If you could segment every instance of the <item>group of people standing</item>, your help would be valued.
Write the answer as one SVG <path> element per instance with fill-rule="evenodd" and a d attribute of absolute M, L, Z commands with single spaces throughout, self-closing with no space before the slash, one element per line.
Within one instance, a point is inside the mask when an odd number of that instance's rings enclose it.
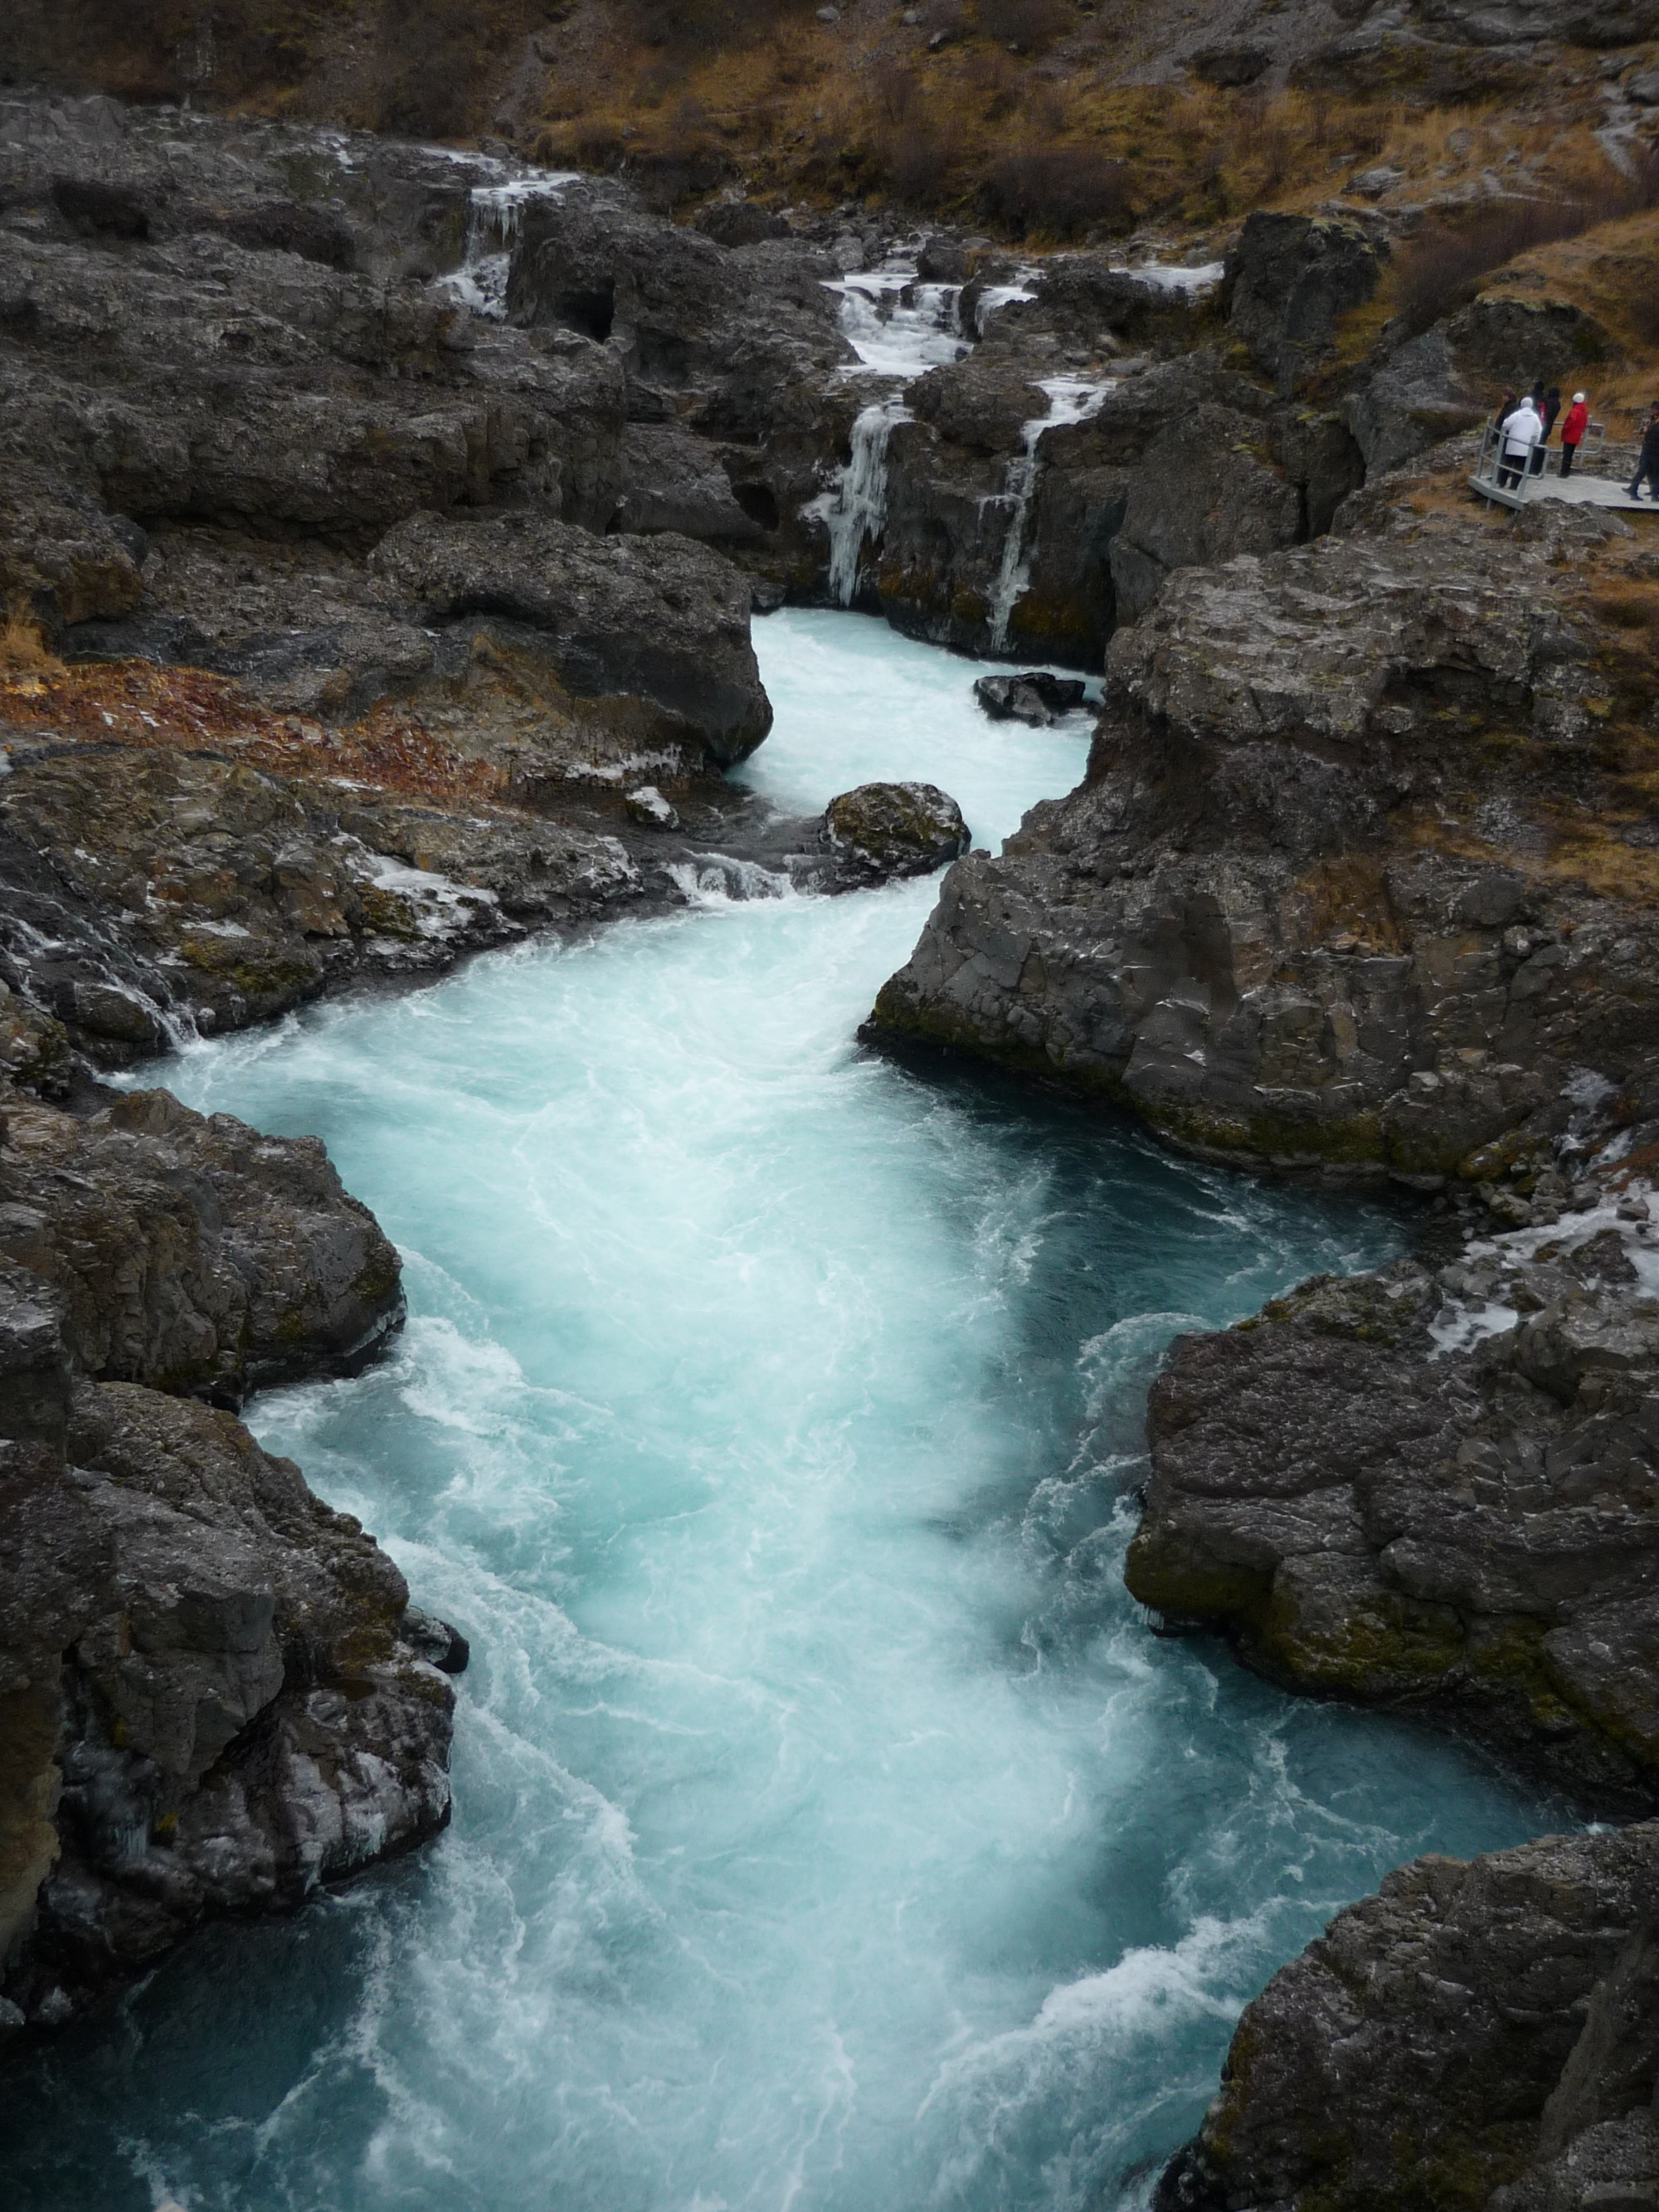
<path fill-rule="evenodd" d="M 1495 418 L 1499 444 L 1498 483 L 1501 489 L 1513 489 L 1528 474 L 1540 475 L 1545 468 L 1547 447 L 1561 410 L 1562 395 L 1559 386 L 1546 388 L 1541 380 L 1525 398 L 1506 391 Z M 1639 499 L 1644 481 L 1649 483 L 1650 498 L 1659 501 L 1659 401 L 1653 402 L 1642 429 L 1637 472 L 1626 491 L 1631 499 Z M 1560 477 L 1569 477 L 1589 425 L 1587 394 L 1577 392 L 1560 424 Z"/>
<path fill-rule="evenodd" d="M 1544 471 L 1547 447 L 1562 409 L 1562 392 L 1559 386 L 1546 387 L 1541 380 L 1525 398 L 1506 391 L 1495 419 L 1500 443 L 1498 479 L 1500 488 L 1513 488 L 1525 474 L 1540 475 Z M 1586 393 L 1576 392 L 1560 427 L 1561 477 L 1569 477 L 1589 422 Z"/>

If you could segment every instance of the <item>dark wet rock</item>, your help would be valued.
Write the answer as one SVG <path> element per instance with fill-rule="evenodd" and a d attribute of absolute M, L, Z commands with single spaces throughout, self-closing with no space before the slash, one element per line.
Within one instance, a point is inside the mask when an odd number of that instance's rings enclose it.
<path fill-rule="evenodd" d="M 526 213 L 521 248 L 515 253 L 508 298 L 514 317 L 531 328 L 562 330 L 608 346 L 624 363 L 634 418 L 645 420 L 672 394 L 696 428 L 723 436 L 763 435 L 771 428 L 780 387 L 807 379 L 822 387 L 834 367 L 849 358 L 823 279 L 836 273 L 818 249 L 785 236 L 729 248 L 708 236 L 645 213 L 603 207 L 576 198 L 535 204 Z"/>
<path fill-rule="evenodd" d="M 344 1192 L 319 1139 L 266 1139 L 228 1115 L 204 1118 L 157 1090 L 126 1093 L 88 1119 L 15 1097 L 7 1104 L 5 1144 L 0 1147 L 0 1251 L 51 1285 L 63 1300 L 64 1339 L 79 1372 L 96 1378 L 198 1393 L 234 1404 L 248 1389 L 325 1372 L 349 1372 L 373 1356 L 402 1322 L 399 1259 L 368 1210 Z"/>
<path fill-rule="evenodd" d="M 760 525 L 738 500 L 730 478 L 709 443 L 671 424 L 629 424 L 623 442 L 617 503 L 612 520 L 615 530 L 633 532 L 672 532 L 707 541 L 753 541 L 763 534 Z"/>
<path fill-rule="evenodd" d="M 1047 726 L 1083 706 L 1087 687 L 1081 679 L 1060 678 L 1039 670 L 1009 675 L 994 675 L 977 679 L 974 686 L 975 698 L 982 710 L 994 720 L 1016 720 L 1034 726 Z"/>
<path fill-rule="evenodd" d="M 1121 524 L 1111 542 L 1109 559 L 1117 621 L 1132 623 L 1153 605 L 1172 571 L 1218 562 L 1240 551 L 1267 551 L 1296 544 L 1305 533 L 1304 491 L 1275 461 L 1265 424 L 1232 407 L 1205 402 L 1161 425 L 1148 442 L 1127 487 Z"/>
<path fill-rule="evenodd" d="M 876 581 L 883 612 L 905 632 L 972 652 L 993 647 L 993 614 L 1007 565 L 1009 532 L 1020 529 L 1024 549 L 1003 650 L 1092 668 L 1115 626 L 1144 612 L 1176 568 L 1291 545 L 1327 524 L 1340 499 L 1362 482 L 1363 463 L 1350 434 L 1335 417 L 1273 399 L 1259 386 L 1199 352 L 1115 382 L 1103 365 L 1099 402 L 1086 419 L 1042 430 L 1029 496 L 1018 496 L 1029 425 L 1042 421 L 1048 401 L 1031 379 L 1055 372 L 1059 360 L 1012 343 L 989 343 L 960 367 L 933 371 L 911 388 L 913 422 L 899 423 L 889 438 L 886 512 Z"/>
<path fill-rule="evenodd" d="M 918 276 L 924 282 L 964 284 L 972 274 L 972 260 L 964 245 L 957 239 L 940 234 L 933 234 L 925 239 L 918 251 L 916 263 Z"/>
<path fill-rule="evenodd" d="M 1200 346 L 1214 335 L 1217 310 L 1216 287 L 1170 284 L 1124 265 L 1121 256 L 1102 250 L 1057 254 L 1046 262 L 1032 280 L 1036 305 L 1018 309 L 1019 329 L 1050 329 L 1067 345 L 1109 353 L 1115 343 L 1147 348 L 1164 356 Z"/>
<path fill-rule="evenodd" d="M 1159 2212 L 1222 2212 L 1242 2205 L 1298 2212 L 1633 2212 L 1659 2199 L 1659 2136 L 1653 2110 L 1659 2063 L 1659 1963 L 1653 1912 L 1659 1874 L 1659 1823 L 1553 1838 L 1468 1861 L 1427 1856 L 1388 1876 L 1379 1894 L 1347 1909 L 1246 2008 L 1232 2041 L 1222 2088 L 1197 2138 L 1166 2172 L 1155 2199 Z"/>
<path fill-rule="evenodd" d="M 51 201 L 77 234 L 137 240 L 147 239 L 149 234 L 149 212 L 143 196 L 129 186 L 108 183 L 96 178 L 60 177 L 52 183 Z"/>
<path fill-rule="evenodd" d="M 420 1658 L 449 1675 L 465 1672 L 471 1662 L 470 1641 L 450 1623 L 435 1615 L 410 1605 L 403 1615 L 398 1633 Z"/>
<path fill-rule="evenodd" d="M 1111 642 L 1103 715 L 1083 787 L 1035 810 L 999 859 L 976 854 L 953 870 L 913 959 L 880 994 L 870 1034 L 952 1045 L 1133 1107 L 1182 1143 L 1231 1158 L 1437 1179 L 1535 1112 L 1587 1061 L 1619 1081 L 1645 1063 L 1658 970 L 1652 916 L 1515 866 L 1511 919 L 1480 921 L 1488 864 L 1417 838 L 1413 823 L 1439 818 L 1472 780 L 1512 857 L 1540 798 L 1522 775 L 1506 799 L 1483 734 L 1496 724 L 1535 730 L 1565 775 L 1589 773 L 1592 716 L 1584 704 L 1592 643 L 1563 605 L 1536 550 L 1493 544 L 1451 520 L 1381 540 L 1358 538 L 1171 576 L 1157 606 Z"/>
<path fill-rule="evenodd" d="M 0 1736 L 4 1879 L 0 1890 L 7 2000 L 27 2019 L 53 2027 L 120 1989 L 208 1917 L 293 1908 L 316 1888 L 422 1841 L 447 1820 L 452 1691 L 418 1645 L 431 1639 L 422 1615 L 409 1637 L 404 1577 L 353 1519 L 323 1506 L 290 1462 L 264 1454 L 231 1414 L 128 1384 L 72 1383 L 60 1353 L 49 1421 L 8 1417 L 0 1478 L 11 1536 L 0 1556 L 0 1668 L 8 1724 Z M 52 1295 L 10 1265 L 0 1282 L 0 1355 L 13 1386 L 43 1369 L 33 1340 L 53 1337 Z"/>
<path fill-rule="evenodd" d="M 1659 1705 L 1652 1692 L 1659 1647 L 1659 1296 L 1644 1285 L 1635 1260 L 1659 1285 L 1659 1250 L 1645 1225 L 1610 1225 L 1607 1203 L 1548 1236 L 1518 1231 L 1479 1241 L 1448 1268 L 1404 1261 L 1370 1276 L 1314 1279 L 1236 1329 L 1179 1340 L 1151 1395 L 1152 1478 L 1126 1572 L 1132 1592 L 1176 1623 L 1225 1630 L 1251 1664 L 1298 1690 L 1433 1710 L 1485 1737 L 1504 1754 L 1606 1812 L 1649 1809 L 1659 1797 Z"/>
<path fill-rule="evenodd" d="M 1364 457 L 1366 470 L 1374 476 L 1393 470 L 1445 440 L 1482 423 L 1489 410 L 1482 389 L 1472 383 L 1459 366 L 1447 330 L 1437 327 L 1405 343 L 1373 365 L 1341 403 L 1341 413 Z"/>
<path fill-rule="evenodd" d="M 673 537 L 600 538 L 541 517 L 513 514 L 483 520 L 415 516 L 380 542 L 369 565 L 387 592 L 421 626 L 492 625 L 507 644 L 550 663 L 559 685 L 575 700 L 599 702 L 613 744 L 639 751 L 695 749 L 723 767 L 744 758 L 765 737 L 772 719 L 749 636 L 749 589 L 737 573 L 707 548 Z"/>
<path fill-rule="evenodd" d="M 865 784 L 831 800 L 823 818 L 823 836 L 832 854 L 837 887 L 849 888 L 930 873 L 966 851 L 971 840 L 959 806 L 949 796 L 931 784 L 904 782 Z"/>
<path fill-rule="evenodd" d="M 296 256 L 244 247 L 220 233 L 202 233 L 119 252 L 0 230 L 0 289 L 29 303 L 11 348 L 6 450 L 65 489 L 126 515 L 357 533 L 382 530 L 416 509 L 536 499 L 573 520 L 604 524 L 614 503 L 624 408 L 620 374 L 602 349 L 574 340 L 544 343 L 476 321 L 431 286 L 388 285 Z"/>
<path fill-rule="evenodd" d="M 1340 217 L 1309 216 L 1256 211 L 1247 219 L 1237 246 L 1229 257 L 1224 288 L 1228 324 L 1264 372 L 1290 386 L 1326 360 L 1334 348 L 1335 325 L 1341 314 L 1367 301 L 1376 290 L 1388 254 L 1387 244 L 1358 222 Z"/>
<path fill-rule="evenodd" d="M 355 978 L 438 970 L 464 954 L 538 926 L 580 923 L 639 896 L 639 874 L 613 838 L 495 809 L 450 810 L 327 783 L 328 750 L 319 741 L 315 784 L 271 775 L 214 755 L 117 745 L 52 744 L 16 749 L 0 793 L 0 975 L 9 994 L 0 1005 L 0 1054 L 15 1079 L 50 1094 L 68 1084 L 75 1054 L 100 1069 L 124 1066 L 165 1050 L 190 1029 L 220 1032 L 266 1019 Z"/>
<path fill-rule="evenodd" d="M 342 272 L 352 271 L 357 265 L 360 242 L 350 223 L 337 211 L 280 198 L 210 216 L 208 225 L 248 250 L 287 252 Z"/>
<path fill-rule="evenodd" d="M 677 811 L 655 786 L 643 785 L 628 793 L 624 803 L 630 819 L 646 828 L 671 831 L 678 829 L 680 822 Z"/>
<path fill-rule="evenodd" d="M 726 247 L 744 246 L 789 237 L 789 223 L 781 213 L 742 199 L 722 199 L 705 204 L 694 219 L 696 229 Z"/>
<path fill-rule="evenodd" d="M 1583 310 L 1566 301 L 1482 295 L 1445 325 L 1445 337 L 1467 375 L 1499 387 L 1507 382 L 1525 390 L 1538 378 L 1569 380 L 1583 373 L 1587 364 L 1605 359 L 1613 346 L 1608 332 Z"/>
<path fill-rule="evenodd" d="M 51 627 L 129 616 L 139 606 L 143 586 L 132 542 L 98 498 L 27 462 L 15 461 L 0 472 L 0 593 L 12 608 L 34 610 Z"/>
<path fill-rule="evenodd" d="M 403 1316 L 398 1258 L 367 1210 L 346 1194 L 317 1139 L 267 1139 L 228 1116 L 201 1117 L 164 1092 L 131 1092 L 75 1115 L 9 1089 L 0 1132 L 0 1932 L 6 2024 L 55 2027 L 118 1992 L 208 1917 L 293 1908 L 317 1887 L 422 1841 L 447 1821 L 453 1694 L 444 1676 L 465 1662 L 465 1638 L 410 1606 L 403 1577 L 355 1521 L 321 1504 L 290 1462 L 264 1454 L 228 1410 L 251 1388 L 354 1370 L 383 1346 Z"/>

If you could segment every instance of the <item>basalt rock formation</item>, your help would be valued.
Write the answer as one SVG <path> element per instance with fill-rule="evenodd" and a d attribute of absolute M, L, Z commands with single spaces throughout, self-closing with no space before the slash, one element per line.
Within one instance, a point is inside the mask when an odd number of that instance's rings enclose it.
<path fill-rule="evenodd" d="M 728 486 L 719 517 L 678 496 L 685 457 L 653 432 L 629 445 L 635 369 L 620 348 L 532 312 L 511 326 L 478 282 L 507 260 L 483 252 L 538 191 L 602 202 L 568 213 L 618 239 L 648 219 L 573 179 L 491 185 L 496 169 L 420 149 L 246 125 L 205 124 L 188 132 L 107 103 L 15 101 L 0 109 L 0 359 L 6 373 L 6 488 L 0 498 L 0 594 L 27 606 L 70 657 L 145 658 L 231 676 L 268 707 L 352 726 L 386 702 L 434 729 L 464 727 L 473 755 L 516 775 L 520 803 L 544 781 L 617 780 L 644 753 L 692 778 L 718 769 L 760 742 L 770 718 L 746 639 L 747 586 L 719 555 L 665 537 L 592 537 L 614 520 L 684 520 L 715 536 L 742 512 Z M 735 271 L 757 328 L 799 273 L 771 287 L 723 249 L 659 225 Z M 816 287 L 830 352 L 841 351 L 827 294 Z"/>
<path fill-rule="evenodd" d="M 1225 1630 L 1251 1664 L 1297 1690 L 1438 1711 L 1601 1811 L 1627 1814 L 1659 1802 L 1659 1249 L 1645 1195 L 1620 1198 L 1582 1178 L 1569 1211 L 1553 1224 L 1478 1239 L 1449 1267 L 1403 1260 L 1376 1274 L 1304 1284 L 1239 1328 L 1179 1340 L 1152 1390 L 1148 1413 L 1152 1475 L 1126 1571 L 1132 1593 L 1178 1625 Z"/>
<path fill-rule="evenodd" d="M 1048 726 L 1084 707 L 1086 688 L 1082 679 L 1058 678 L 1042 671 L 1026 671 L 1012 676 L 994 675 L 977 679 L 974 687 L 976 702 L 992 720 L 1018 720 L 1032 726 Z"/>
<path fill-rule="evenodd" d="M 0 1164 L 0 1252 L 52 1286 L 63 1300 L 62 1334 L 78 1372 L 94 1379 L 190 1393 L 234 1406 L 249 1389 L 352 1369 L 370 1360 L 402 1322 L 399 1260 L 367 1208 L 344 1193 L 319 1139 L 263 1138 L 228 1115 L 203 1118 L 161 1091 L 127 1092 L 85 1118 L 18 1097 L 9 1103 Z"/>
<path fill-rule="evenodd" d="M 447 1820 L 451 1687 L 422 1651 L 447 1645 L 411 1608 L 402 1575 L 355 1521 L 321 1504 L 292 1463 L 264 1455 L 230 1413 L 125 1382 L 92 1382 L 76 1373 L 77 1320 L 41 1273 L 7 1261 L 0 1269 L 0 1507 L 6 1526 L 0 1577 L 0 2026 L 58 2026 L 118 1990 L 209 1917 L 294 1908 L 312 1890 L 424 1839 Z M 127 1288 L 130 1304 L 158 1295 L 155 1283 Z"/>
<path fill-rule="evenodd" d="M 1618 1820 L 1658 1804 L 1659 1260 L 1650 1179 L 1659 1143 L 1659 965 L 1650 782 L 1654 674 L 1636 640 L 1650 619 L 1654 551 L 1619 521 L 1543 509 L 1497 526 L 1445 496 L 1468 445 L 1359 494 L 1319 544 L 1176 572 L 1108 651 L 1104 706 L 1083 787 L 1036 810 L 1001 853 L 958 862 L 910 963 L 884 988 L 865 1035 L 884 1047 L 945 1046 L 1137 1113 L 1182 1146 L 1246 1165 L 1394 1178 L 1443 1194 L 1437 1255 L 1295 1289 L 1235 1329 L 1177 1340 L 1150 1397 L 1151 1478 L 1126 1577 L 1166 1632 L 1224 1633 L 1245 1662 L 1288 1687 L 1437 1717 L 1579 1807 Z M 1564 2212 L 1659 2201 L 1650 1826 L 1403 1869 L 1278 1976 L 1241 2021 L 1217 2103 L 1158 2186 L 1160 2212 Z"/>
<path fill-rule="evenodd" d="M 953 870 L 912 961 L 883 988 L 867 1035 L 948 1044 L 1134 1109 L 1176 1139 L 1215 1157 L 1400 1176 L 1433 1184 L 1557 1100 L 1573 1068 L 1590 1065 L 1617 1085 L 1647 1060 L 1659 1023 L 1653 912 L 1543 863 L 1562 834 L 1644 836 L 1607 738 L 1614 684 L 1540 546 L 1497 540 L 1476 520 L 1401 510 L 1382 532 L 1174 576 L 1152 612 L 1113 639 L 1102 717 L 1084 785 L 1068 799 L 1036 808 L 1000 857 L 974 855 Z M 1607 524 L 1540 524 L 1597 544 Z"/>
<path fill-rule="evenodd" d="M 969 849 L 970 836 L 958 805 L 934 785 L 908 782 L 866 784 L 832 799 L 823 818 L 823 836 L 832 858 L 834 887 L 848 889 L 933 872 Z"/>
<path fill-rule="evenodd" d="M 14 744 L 0 808 L 0 963 L 12 1027 L 0 1054 L 15 1079 L 59 1096 L 78 1060 L 106 1070 L 167 1050 L 185 1034 L 223 1032 L 271 1018 L 349 980 L 420 973 L 536 926 L 575 924 L 639 895 L 641 875 L 614 838 L 491 806 L 460 811 L 310 775 L 283 776 L 210 751 L 59 740 Z"/>
<path fill-rule="evenodd" d="M 1653 2203 L 1659 2178 L 1659 1969 L 1652 1913 L 1659 1867 L 1659 1823 L 1547 1839 L 1468 1862 L 1426 1857 L 1387 1877 L 1379 1894 L 1349 1908 L 1243 2012 L 1229 2054 L 1224 2085 L 1198 2138 L 1165 2175 L 1155 2199 L 1158 2212 L 1225 2212 L 1245 2205 L 1267 2212 L 1626 2212 Z"/>
<path fill-rule="evenodd" d="M 366 1208 L 345 1194 L 318 1140 L 266 1139 L 226 1115 L 202 1118 L 161 1091 L 131 1092 L 78 1115 L 8 1091 L 0 1161 L 0 2027 L 57 2026 L 113 1993 L 210 1916 L 293 1908 L 315 1888 L 428 1838 L 447 1820 L 452 1692 L 441 1668 L 465 1662 L 462 1640 L 411 1607 L 403 1577 L 356 1522 L 318 1501 L 295 1466 L 262 1452 L 231 1410 L 252 1388 L 351 1371 L 382 1348 L 404 1315 L 398 1259 Z"/>

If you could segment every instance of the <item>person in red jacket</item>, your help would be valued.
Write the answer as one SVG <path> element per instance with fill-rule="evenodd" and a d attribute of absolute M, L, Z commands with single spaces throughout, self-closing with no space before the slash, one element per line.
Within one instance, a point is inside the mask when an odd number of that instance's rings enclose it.
<path fill-rule="evenodd" d="M 1572 404 L 1562 422 L 1560 434 L 1562 454 L 1559 475 L 1564 478 L 1570 476 L 1588 426 L 1589 413 L 1585 393 L 1581 392 L 1574 394 Z"/>

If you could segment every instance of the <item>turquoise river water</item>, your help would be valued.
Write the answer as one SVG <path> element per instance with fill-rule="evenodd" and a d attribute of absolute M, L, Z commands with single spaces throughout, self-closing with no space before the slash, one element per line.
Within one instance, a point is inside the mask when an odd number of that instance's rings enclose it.
<path fill-rule="evenodd" d="M 1341 1905 L 1417 1851 L 1497 1846 L 1536 1830 L 1541 1812 L 1453 1744 L 1394 1722 L 1280 1698 L 1207 1644 L 1154 1640 L 1121 1587 L 1146 1376 L 1172 1334 L 1235 1318 L 1314 1268 L 1357 1268 L 1398 1248 L 1402 1223 L 1375 1203 L 1255 1182 L 1164 1156 L 1133 1130 L 967 1078 L 925 1082 L 859 1052 L 853 1032 L 933 903 L 933 882 L 845 898 L 706 899 L 696 911 L 485 957 L 431 989 L 317 1009 L 274 1031 L 198 1048 L 160 1072 L 185 1100 L 283 1132 L 315 1131 L 404 1250 L 412 1318 L 392 1357 L 362 1378 L 257 1401 L 252 1425 L 384 1538 L 423 1602 L 473 1639 L 455 1731 L 455 1821 L 439 1844 L 280 1924 L 210 1934 L 102 2022 L 13 2073 L 0 2092 L 0 2196 L 20 2212 L 1104 2212 L 1143 2203 L 1158 2164 L 1196 2124 L 1241 2004 Z M 985 721 L 971 703 L 972 668 L 854 616 L 785 613 L 756 627 L 778 726 L 748 774 L 793 806 L 880 775 L 941 782 L 988 842 L 1081 772 L 1085 726 L 1042 733 Z"/>

